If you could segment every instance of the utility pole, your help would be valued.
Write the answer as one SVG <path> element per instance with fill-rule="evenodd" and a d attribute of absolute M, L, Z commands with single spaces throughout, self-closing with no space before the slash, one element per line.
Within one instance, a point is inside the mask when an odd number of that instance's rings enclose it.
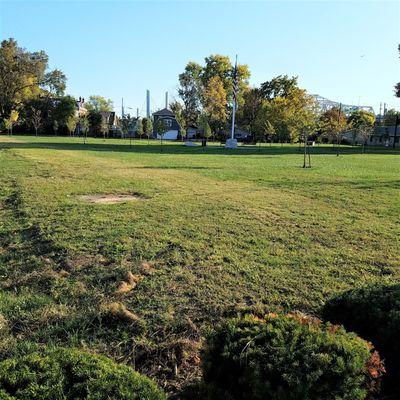
<path fill-rule="evenodd" d="M 121 115 L 122 119 L 124 118 L 124 100 L 122 97 Z"/>
<path fill-rule="evenodd" d="M 237 98 L 236 100 L 237 94 L 237 55 L 236 55 L 234 71 L 233 72 L 233 99 L 232 114 L 231 133 L 231 137 L 226 142 L 225 147 L 230 148 L 236 148 L 237 146 L 237 141 L 235 138 L 235 116 L 237 105 Z"/>

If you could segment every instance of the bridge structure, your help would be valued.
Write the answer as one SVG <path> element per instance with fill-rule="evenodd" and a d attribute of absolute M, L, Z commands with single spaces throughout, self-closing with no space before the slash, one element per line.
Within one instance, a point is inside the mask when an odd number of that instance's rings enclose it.
<path fill-rule="evenodd" d="M 317 94 L 313 94 L 315 95 L 311 95 L 314 99 L 316 103 L 317 112 L 322 113 L 333 108 L 337 108 L 341 107 L 342 112 L 346 115 L 349 115 L 352 111 L 363 110 L 369 112 L 375 115 L 373 107 L 363 105 L 359 106 L 353 105 L 349 105 L 330 100 L 321 96 Z"/>

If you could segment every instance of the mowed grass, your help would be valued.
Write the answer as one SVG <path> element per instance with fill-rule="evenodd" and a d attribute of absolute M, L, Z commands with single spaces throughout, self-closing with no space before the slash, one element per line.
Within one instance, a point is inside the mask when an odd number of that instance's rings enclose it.
<path fill-rule="evenodd" d="M 400 152 L 388 149 L 368 149 L 368 154 L 360 154 L 360 148 L 343 147 L 339 158 L 329 146 L 312 149 L 312 169 L 302 169 L 302 153 L 297 146 L 245 147 L 230 151 L 216 145 L 188 148 L 179 143 L 165 144 L 162 153 L 159 143 L 135 140 L 131 148 L 129 141 L 92 139 L 85 146 L 80 138 L 0 136 L 0 272 L 1 276 L 0 311 L 8 324 L 8 333 L 2 339 L 2 351 L 7 352 L 17 341 L 50 342 L 92 349 L 128 363 L 157 379 L 164 387 L 173 388 L 196 375 L 198 368 L 198 349 L 207 330 L 223 318 L 240 312 L 301 311 L 316 315 L 328 297 L 347 289 L 375 282 L 400 282 Z M 94 204 L 83 201 L 79 196 L 90 194 L 140 194 L 141 200 L 116 204 Z M 137 286 L 124 294 L 115 293 L 129 271 L 137 278 Z M 114 310 L 121 305 L 131 312 L 129 318 Z"/>

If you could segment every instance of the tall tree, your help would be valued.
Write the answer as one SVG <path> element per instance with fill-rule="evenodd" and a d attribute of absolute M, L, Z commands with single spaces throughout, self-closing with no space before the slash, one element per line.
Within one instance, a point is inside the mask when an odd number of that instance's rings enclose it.
<path fill-rule="evenodd" d="M 90 129 L 92 135 L 97 136 L 98 133 L 103 133 L 102 127 L 103 123 L 108 125 L 108 118 L 100 113 L 100 112 L 94 109 L 92 109 L 88 111 L 87 117 L 89 121 Z"/>
<path fill-rule="evenodd" d="M 333 108 L 328 110 L 321 115 L 319 119 L 319 130 L 321 134 L 321 137 L 327 139 L 331 144 L 337 143 L 339 144 L 341 140 L 341 136 L 345 130 L 347 126 L 347 121 L 345 115 L 337 108 Z"/>
<path fill-rule="evenodd" d="M 354 133 L 353 138 L 353 142 L 357 137 L 361 138 L 364 143 L 365 141 L 367 133 L 371 134 L 375 122 L 375 118 L 374 114 L 368 112 L 363 110 L 356 110 L 351 113 L 348 118 L 348 122 L 349 128 L 353 130 Z"/>
<path fill-rule="evenodd" d="M 261 111 L 263 104 L 263 99 L 258 88 L 253 88 L 246 91 L 243 96 L 244 100 L 243 106 L 238 110 L 237 117 L 237 122 L 242 128 L 246 130 L 251 134 L 255 134 L 255 130 L 257 121 L 260 117 L 259 115 Z"/>
<path fill-rule="evenodd" d="M 98 112 L 105 111 L 105 112 L 112 111 L 113 111 L 114 108 L 112 99 L 107 99 L 99 95 L 91 95 L 88 100 L 85 104 L 85 108 L 89 110 L 93 110 Z"/>
<path fill-rule="evenodd" d="M 315 126 L 316 118 L 313 99 L 302 89 L 294 87 L 282 96 L 276 96 L 269 99 L 264 99 L 260 117 L 259 115 L 258 120 L 263 119 L 268 121 L 273 126 L 276 137 L 282 142 L 292 142 L 297 141 L 304 130 L 306 128 Z"/>
<path fill-rule="evenodd" d="M 221 78 L 218 76 L 212 76 L 206 86 L 203 97 L 204 107 L 204 112 L 210 124 L 214 131 L 222 129 L 225 125 L 227 121 L 227 95 L 222 82 Z"/>
<path fill-rule="evenodd" d="M 17 42 L 13 39 L 1 41 L 0 52 L 0 118 L 8 118 L 13 110 L 18 111 L 22 103 L 28 99 L 42 94 L 46 94 L 62 95 L 65 89 L 66 77 L 61 71 L 57 70 L 48 71 L 48 56 L 44 51 L 34 52 L 29 52 L 18 46 Z"/>
<path fill-rule="evenodd" d="M 203 68 L 198 64 L 194 62 L 189 62 L 186 66 L 184 72 L 179 75 L 179 84 L 178 93 L 183 103 L 182 116 L 185 122 L 185 128 L 195 123 L 200 111 L 202 91 L 202 83 L 200 77 Z"/>
<path fill-rule="evenodd" d="M 184 116 L 184 108 L 182 104 L 178 101 L 174 101 L 170 103 L 170 108 L 171 110 L 174 114 L 177 121 L 182 128 L 186 128 L 186 120 Z"/>
<path fill-rule="evenodd" d="M 57 121 L 59 126 L 66 126 L 66 122 L 70 117 L 76 113 L 76 103 L 75 99 L 71 96 L 63 96 L 53 103 L 55 103 L 53 111 L 51 116 L 53 121 Z"/>
<path fill-rule="evenodd" d="M 216 86 L 216 82 L 218 82 L 218 87 L 222 87 L 223 91 L 218 88 L 219 94 L 225 93 L 225 95 L 218 97 L 221 101 L 224 96 L 224 101 L 225 113 L 219 113 L 222 118 L 217 123 L 217 119 L 209 122 L 213 125 L 223 126 L 226 122 L 226 117 L 232 111 L 233 89 L 233 80 L 234 68 L 229 57 L 217 54 L 206 57 L 204 67 L 198 64 L 193 62 L 188 63 L 183 73 L 179 75 L 179 80 L 180 86 L 178 90 L 179 95 L 183 103 L 183 117 L 186 123 L 186 127 L 196 123 L 198 115 L 207 108 L 209 114 L 211 101 L 209 94 Z M 243 95 L 245 91 L 249 88 L 248 80 L 250 76 L 250 72 L 248 66 L 243 64 L 238 64 L 237 69 L 237 104 L 240 108 L 244 102 Z"/>
<path fill-rule="evenodd" d="M 400 119 L 400 112 L 395 110 L 396 109 L 389 109 L 386 113 L 384 117 L 384 126 L 394 126 L 396 122 L 396 117 L 399 117 Z"/>
<path fill-rule="evenodd" d="M 277 97 L 281 97 L 284 98 L 288 97 L 292 90 L 298 87 L 297 82 L 297 77 L 292 77 L 290 78 L 286 75 L 280 75 L 272 79 L 272 80 L 262 83 L 260 87 L 260 93 L 262 97 L 268 100 L 271 100 Z"/>
<path fill-rule="evenodd" d="M 209 85 L 210 80 L 213 78 L 218 77 L 222 83 L 224 89 L 227 94 L 227 103 L 232 103 L 233 89 L 233 81 L 234 67 L 230 61 L 229 57 L 217 54 L 205 58 L 205 65 L 201 74 L 202 83 L 205 88 Z M 250 72 L 248 66 L 244 64 L 238 64 L 237 69 L 237 84 L 238 88 L 237 95 L 237 103 L 240 107 L 243 102 L 243 94 L 246 89 L 248 89 L 248 80 L 250 76 Z"/>

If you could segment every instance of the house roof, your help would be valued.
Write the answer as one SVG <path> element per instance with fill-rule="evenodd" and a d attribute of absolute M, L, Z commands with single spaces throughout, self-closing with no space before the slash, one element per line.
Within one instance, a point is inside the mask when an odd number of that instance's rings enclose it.
<path fill-rule="evenodd" d="M 175 117 L 175 114 L 170 110 L 166 108 L 163 109 L 158 111 L 152 114 L 155 116 L 164 116 Z"/>

